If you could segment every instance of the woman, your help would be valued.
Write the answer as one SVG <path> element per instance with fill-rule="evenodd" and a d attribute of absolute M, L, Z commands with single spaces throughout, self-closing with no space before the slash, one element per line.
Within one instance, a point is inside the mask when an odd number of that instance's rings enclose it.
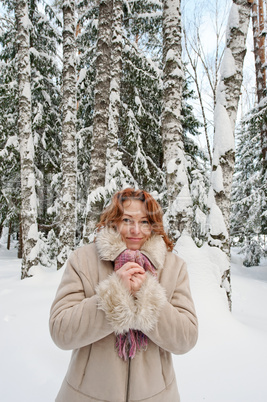
<path fill-rule="evenodd" d="M 172 361 L 171 353 L 180 354 L 186 353 L 195 345 L 197 338 L 197 320 L 190 292 L 187 270 L 184 261 L 172 252 L 173 246 L 163 229 L 162 212 L 158 204 L 151 195 L 144 191 L 128 188 L 115 194 L 110 205 L 102 214 L 94 243 L 80 248 L 73 252 L 69 259 L 51 309 L 50 326 L 51 335 L 55 343 L 62 349 L 73 349 L 70 366 L 56 400 L 58 402 L 90 402 L 94 401 L 123 402 L 128 401 L 165 402 L 179 402 L 179 396 Z"/>

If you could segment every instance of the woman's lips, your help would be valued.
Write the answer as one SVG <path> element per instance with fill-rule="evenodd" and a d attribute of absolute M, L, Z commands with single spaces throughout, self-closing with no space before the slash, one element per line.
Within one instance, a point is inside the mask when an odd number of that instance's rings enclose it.
<path fill-rule="evenodd" d="M 135 242 L 141 241 L 143 239 L 141 238 L 129 238 L 128 236 L 127 240 Z"/>

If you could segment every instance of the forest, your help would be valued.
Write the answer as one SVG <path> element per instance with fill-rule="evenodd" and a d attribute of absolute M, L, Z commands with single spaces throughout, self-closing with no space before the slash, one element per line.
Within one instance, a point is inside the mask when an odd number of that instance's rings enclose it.
<path fill-rule="evenodd" d="M 244 255 L 245 267 L 257 266 L 266 254 L 266 184 L 267 148 L 266 47 L 266 0 L 230 0 L 206 2 L 171 0 L 54 0 L 1 0 L 0 41 L 0 235 L 5 237 L 7 250 L 12 240 L 17 241 L 22 279 L 32 276 L 32 268 L 38 266 L 62 268 L 71 250 L 93 240 L 95 228 L 101 212 L 116 191 L 125 187 L 141 188 L 152 193 L 162 206 L 166 230 L 175 242 L 184 234 L 189 235 L 197 247 L 219 248 L 227 258 L 217 285 L 225 289 L 231 309 L 231 278 L 230 261 L 231 247 L 238 246 Z M 253 54 L 253 70 L 247 82 L 246 58 Z M 252 37 L 252 47 L 248 56 L 248 38 Z"/>

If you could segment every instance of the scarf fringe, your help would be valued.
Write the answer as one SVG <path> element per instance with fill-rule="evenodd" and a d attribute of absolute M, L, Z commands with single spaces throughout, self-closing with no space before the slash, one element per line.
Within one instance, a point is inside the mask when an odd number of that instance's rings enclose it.
<path fill-rule="evenodd" d="M 116 348 L 118 352 L 119 357 L 125 360 L 125 362 L 129 358 L 133 359 L 137 351 L 144 350 L 144 352 L 147 348 L 148 344 L 148 339 L 146 335 L 140 331 L 131 329 L 125 334 L 121 334 L 117 335 L 116 340 Z"/>

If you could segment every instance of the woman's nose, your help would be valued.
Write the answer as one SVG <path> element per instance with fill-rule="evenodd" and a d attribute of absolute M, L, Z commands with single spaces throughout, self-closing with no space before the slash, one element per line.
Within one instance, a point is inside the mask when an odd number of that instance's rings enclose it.
<path fill-rule="evenodd" d="M 134 222 L 131 228 L 131 233 L 136 234 L 140 233 L 140 227 L 138 222 Z"/>

